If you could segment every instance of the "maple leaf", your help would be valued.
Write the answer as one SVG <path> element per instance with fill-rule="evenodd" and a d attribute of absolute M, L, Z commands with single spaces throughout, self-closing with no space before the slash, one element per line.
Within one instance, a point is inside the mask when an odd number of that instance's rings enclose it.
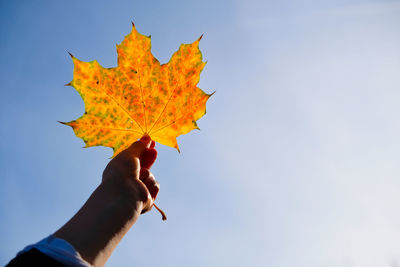
<path fill-rule="evenodd" d="M 179 149 L 176 138 L 180 135 L 185 134 L 194 129 L 198 129 L 196 122 L 206 113 L 206 102 L 212 94 L 207 94 L 197 87 L 200 78 L 200 74 L 206 63 L 202 61 L 202 55 L 199 49 L 199 42 L 201 37 L 191 44 L 182 44 L 172 56 L 168 63 L 161 65 L 151 52 L 151 37 L 140 34 L 132 22 L 132 30 L 117 47 L 118 59 L 118 66 L 114 68 L 104 68 L 95 60 L 88 62 L 81 61 L 71 55 L 74 64 L 73 79 L 68 85 L 73 86 L 80 94 L 85 104 L 85 113 L 79 118 L 70 122 L 62 123 L 72 127 L 76 135 L 84 140 L 86 147 L 99 146 L 113 147 L 114 153 L 113 157 L 141 137 L 147 134 L 156 142 Z"/>

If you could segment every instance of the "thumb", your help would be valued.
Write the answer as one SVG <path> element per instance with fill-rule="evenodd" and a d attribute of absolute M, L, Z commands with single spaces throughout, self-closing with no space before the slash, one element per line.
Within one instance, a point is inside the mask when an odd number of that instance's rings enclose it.
<path fill-rule="evenodd" d="M 146 134 L 139 140 L 135 142 L 129 147 L 125 150 L 125 153 L 132 157 L 137 157 L 139 158 L 146 149 L 150 147 L 151 143 L 151 139 L 149 135 Z"/>

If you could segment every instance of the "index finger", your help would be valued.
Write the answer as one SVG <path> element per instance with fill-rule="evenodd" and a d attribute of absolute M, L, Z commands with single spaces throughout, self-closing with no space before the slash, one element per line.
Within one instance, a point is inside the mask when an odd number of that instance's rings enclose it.
<path fill-rule="evenodd" d="M 140 159 L 140 165 L 142 169 L 150 169 L 151 167 L 154 163 L 157 157 L 157 153 L 158 154 L 155 148 L 154 147 L 150 147 L 150 148 L 145 149 L 143 153 L 141 155 L 139 159 Z"/>

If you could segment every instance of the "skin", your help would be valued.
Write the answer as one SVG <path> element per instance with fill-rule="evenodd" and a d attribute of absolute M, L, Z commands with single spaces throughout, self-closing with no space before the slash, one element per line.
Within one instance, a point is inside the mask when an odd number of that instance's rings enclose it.
<path fill-rule="evenodd" d="M 83 259 L 95 266 L 103 266 L 115 248 L 124 236 L 136 221 L 141 214 L 151 210 L 159 190 L 159 185 L 150 171 L 150 169 L 157 156 L 157 152 L 154 148 L 155 143 L 148 136 L 144 136 L 138 141 L 134 143 L 127 149 L 118 154 L 115 158 L 111 160 L 104 170 L 101 184 L 95 190 L 83 206 L 67 223 L 54 233 L 54 236 L 65 240 L 71 244 L 80 254 Z"/>

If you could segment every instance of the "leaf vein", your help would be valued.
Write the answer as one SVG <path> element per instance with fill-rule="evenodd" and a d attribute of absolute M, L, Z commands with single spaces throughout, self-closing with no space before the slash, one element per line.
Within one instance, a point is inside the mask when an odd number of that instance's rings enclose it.
<path fill-rule="evenodd" d="M 150 135 L 151 133 L 155 134 L 153 133 L 155 132 L 151 132 L 155 125 L 157 124 L 161 117 L 167 107 L 177 88 L 181 86 L 185 83 L 187 82 L 195 79 L 198 78 L 196 75 L 193 75 L 193 77 L 187 80 L 185 80 L 181 82 L 177 85 L 175 87 L 171 94 L 171 95 L 168 100 L 166 104 L 165 104 L 163 109 L 157 118 L 157 120 L 155 121 L 150 129 L 148 134 Z"/>

